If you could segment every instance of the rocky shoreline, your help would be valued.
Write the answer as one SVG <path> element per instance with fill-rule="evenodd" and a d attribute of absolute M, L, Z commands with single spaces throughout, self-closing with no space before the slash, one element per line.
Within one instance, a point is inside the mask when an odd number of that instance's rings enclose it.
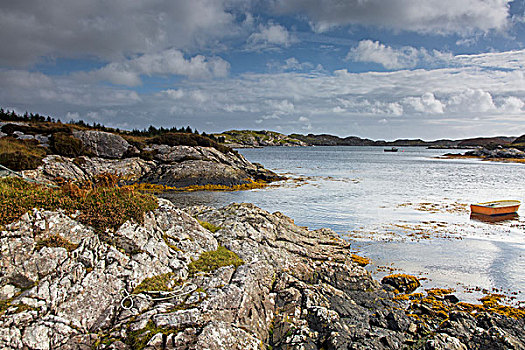
<path fill-rule="evenodd" d="M 130 220 L 115 231 L 106 230 L 112 241 L 102 240 L 94 230 L 59 211 L 33 210 L 1 231 L 1 260 L 0 295 L 4 301 L 0 321 L 0 347 L 7 349 L 345 349 L 524 349 L 525 341 L 523 310 L 499 306 L 493 298 L 482 307 L 458 302 L 448 291 L 435 291 L 424 294 L 403 290 L 411 281 L 400 275 L 398 283 L 380 284 L 350 255 L 350 245 L 331 230 L 325 229 L 311 231 L 295 225 L 291 219 L 279 213 L 271 214 L 250 204 L 232 204 L 223 208 L 197 207 L 180 210 L 168 201 L 159 198 L 159 209 L 145 214 L 143 224 Z M 48 237 L 58 237 L 72 245 L 42 244 Z"/>
<path fill-rule="evenodd" d="M 448 153 L 439 158 L 456 159 L 469 158 L 473 158 L 491 161 L 525 163 L 525 152 L 515 148 L 504 148 L 488 149 L 483 147 L 479 147 L 471 151 L 468 151 L 462 154 L 458 154 Z"/>
<path fill-rule="evenodd" d="M 117 174 L 127 183 L 147 184 L 176 189 L 191 186 L 214 186 L 231 187 L 276 181 L 282 178 L 259 164 L 253 164 L 236 151 L 224 146 L 199 146 L 196 142 L 213 143 L 213 141 L 199 135 L 185 134 L 166 134 L 159 137 L 137 141 L 129 136 L 129 141 L 119 134 L 94 130 L 78 130 L 62 124 L 53 124 L 46 126 L 23 123 L 0 123 L 0 140 L 8 139 L 14 143 L 21 143 L 19 147 L 23 149 L 30 146 L 40 152 L 44 152 L 42 159 L 38 159 L 39 165 L 24 171 L 24 176 L 40 182 L 52 182 L 59 178 L 65 181 L 92 181 L 95 176 L 105 173 Z M 10 162 L 18 166 L 25 155 L 17 150 L 3 155 L 15 159 Z"/>
<path fill-rule="evenodd" d="M 378 283 L 365 269 L 368 260 L 352 254 L 350 243 L 328 229 L 310 231 L 279 212 L 271 214 L 251 204 L 232 204 L 222 208 L 194 207 L 179 209 L 167 200 L 148 197 L 150 202 L 127 210 L 126 216 L 119 213 L 130 201 L 112 202 L 133 197 L 134 187 L 99 188 L 94 195 L 89 194 L 97 182 L 119 178 L 121 182 L 177 189 L 222 186 L 229 188 L 278 180 L 279 176 L 228 148 L 178 144 L 186 135 L 169 134 L 140 143 L 117 134 L 93 130 L 76 130 L 51 134 L 36 133 L 28 124 L 5 124 L 3 137 L 36 143 L 46 151 L 37 169 L 23 171 L 25 177 L 45 183 L 66 183 L 59 190 L 62 198 L 46 190 L 28 189 L 30 198 L 42 196 L 33 203 L 48 204 L 48 210 L 35 208 L 18 195 L 16 204 L 10 202 L 5 185 L 0 204 L 19 213 L 8 221 L 4 213 L 0 230 L 0 347 L 6 349 L 280 349 L 525 349 L 525 310 L 499 304 L 501 296 L 489 295 L 478 305 L 459 302 L 451 290 L 436 289 L 419 292 L 417 279 L 404 275 L 389 276 Z M 51 154 L 64 141 L 62 154 Z M 10 193 L 16 196 L 20 188 L 13 186 Z M 84 204 L 93 204 L 88 215 Z M 113 198 L 105 195 L 116 190 Z"/>

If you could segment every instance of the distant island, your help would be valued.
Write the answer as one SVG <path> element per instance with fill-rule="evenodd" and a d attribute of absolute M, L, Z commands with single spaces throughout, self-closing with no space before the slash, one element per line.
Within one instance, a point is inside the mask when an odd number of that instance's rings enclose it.
<path fill-rule="evenodd" d="M 212 135 L 218 142 L 233 148 L 261 147 L 272 146 L 285 146 L 289 147 L 298 146 L 384 146 L 409 147 L 414 146 L 434 148 L 451 148 L 466 149 L 480 147 L 494 148 L 499 146 L 506 147 L 510 146 L 521 150 L 525 149 L 525 135 L 518 137 L 510 137 L 504 136 L 471 138 L 454 140 L 450 139 L 443 139 L 432 141 L 427 141 L 419 139 L 399 139 L 394 141 L 374 140 L 352 136 L 342 138 L 334 135 L 324 134 L 310 134 L 306 135 L 298 134 L 285 135 L 274 131 L 235 130 L 231 130 Z"/>

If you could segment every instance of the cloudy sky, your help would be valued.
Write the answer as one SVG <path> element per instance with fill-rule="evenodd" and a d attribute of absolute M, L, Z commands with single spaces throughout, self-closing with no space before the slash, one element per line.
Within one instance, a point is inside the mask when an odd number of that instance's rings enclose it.
<path fill-rule="evenodd" d="M 232 129 L 276 130 L 285 133 L 328 133 L 344 136 L 354 135 L 376 139 L 412 138 L 432 139 L 525 134 L 525 0 L 137 0 L 25 0 L 0 2 L 0 107 L 50 115 L 65 121 L 77 119 L 128 129 L 155 126 L 191 126 L 201 131 L 216 132 Z"/>

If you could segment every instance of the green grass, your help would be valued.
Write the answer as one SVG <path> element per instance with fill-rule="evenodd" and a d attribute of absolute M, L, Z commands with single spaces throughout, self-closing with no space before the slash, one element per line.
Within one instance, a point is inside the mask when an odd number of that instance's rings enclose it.
<path fill-rule="evenodd" d="M 77 220 L 84 224 L 92 227 L 99 232 L 103 232 L 107 229 L 116 230 L 130 218 L 142 223 L 144 213 L 156 209 L 158 205 L 157 199 L 152 195 L 144 194 L 125 188 L 121 188 L 114 185 L 110 187 L 105 185 L 113 183 L 111 179 L 106 181 L 102 180 L 96 181 L 97 185 L 87 186 L 83 188 L 69 183 L 57 189 L 26 182 L 21 179 L 5 178 L 0 180 L 0 225 L 6 225 L 19 219 L 20 216 L 34 208 L 49 210 L 63 209 L 67 213 L 73 213 L 80 210 Z"/>
<path fill-rule="evenodd" d="M 233 252 L 222 246 L 219 246 L 217 250 L 202 253 L 198 259 L 192 262 L 188 266 L 189 270 L 189 274 L 193 276 L 198 272 L 212 272 L 221 267 L 226 266 L 234 265 L 236 268 L 245 263 L 238 255 Z"/>
<path fill-rule="evenodd" d="M 214 225 L 214 224 L 204 221 L 197 219 L 197 220 L 201 226 L 213 233 L 217 232 L 218 230 L 222 229 L 222 227 Z"/>
<path fill-rule="evenodd" d="M 173 328 L 164 328 L 156 327 L 153 321 L 150 320 L 144 328 L 139 330 L 129 332 L 128 337 L 125 341 L 130 348 L 134 350 L 141 350 L 145 348 L 148 342 L 152 339 L 155 334 L 161 333 L 165 335 L 173 334 L 178 332 L 178 330 Z"/>
<path fill-rule="evenodd" d="M 173 290 L 173 286 L 180 285 L 180 281 L 176 277 L 176 273 L 171 272 L 144 279 L 141 283 L 134 288 L 132 294 L 138 294 L 143 292 L 154 291 L 169 291 Z"/>

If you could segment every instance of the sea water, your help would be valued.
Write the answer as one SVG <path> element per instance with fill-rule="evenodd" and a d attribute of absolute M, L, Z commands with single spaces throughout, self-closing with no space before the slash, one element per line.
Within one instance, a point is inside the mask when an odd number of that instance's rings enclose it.
<path fill-rule="evenodd" d="M 241 153 L 249 160 L 290 178 L 274 187 L 249 191 L 176 193 L 165 195 L 181 206 L 200 204 L 219 207 L 234 202 L 249 202 L 271 212 L 279 211 L 293 218 L 296 224 L 314 229 L 328 227 L 351 242 L 352 251 L 373 261 L 367 268 L 378 279 L 387 274 L 401 272 L 416 275 L 422 279 L 422 288 L 439 287 L 454 288 L 459 299 L 472 302 L 482 296 L 482 292 L 500 292 L 512 297 L 515 305 L 525 300 L 525 164 L 491 162 L 474 159 L 441 159 L 437 157 L 451 150 L 430 150 L 418 147 L 400 148 L 398 153 L 384 152 L 382 147 L 270 147 L 259 149 L 241 149 Z M 524 202 L 517 216 L 500 222 L 488 222 L 470 217 L 469 203 L 515 198 Z"/>

